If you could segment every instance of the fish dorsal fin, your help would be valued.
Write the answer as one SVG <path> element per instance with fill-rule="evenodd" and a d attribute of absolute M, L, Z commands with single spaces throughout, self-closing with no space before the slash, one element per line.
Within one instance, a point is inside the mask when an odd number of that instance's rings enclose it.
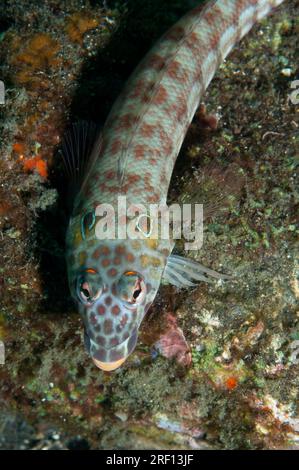
<path fill-rule="evenodd" d="M 97 151 L 98 147 L 97 143 L 99 140 L 98 136 L 99 132 L 98 126 L 94 123 L 90 121 L 80 121 L 71 125 L 64 135 L 61 147 L 61 152 L 65 170 L 70 182 L 70 192 L 72 196 L 75 196 L 79 191 L 86 177 L 88 171 L 93 162 L 96 153 L 99 155 Z"/>
<path fill-rule="evenodd" d="M 201 281 L 207 282 L 211 282 L 212 278 L 217 279 L 230 279 L 232 276 L 225 275 L 217 272 L 211 269 L 206 267 L 195 261 L 176 255 L 169 255 L 166 266 L 163 275 L 163 282 L 171 284 L 177 287 L 190 287 L 195 286 Z"/>

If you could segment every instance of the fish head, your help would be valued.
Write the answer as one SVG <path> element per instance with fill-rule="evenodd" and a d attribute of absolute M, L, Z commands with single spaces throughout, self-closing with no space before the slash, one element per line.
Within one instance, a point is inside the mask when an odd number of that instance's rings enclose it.
<path fill-rule="evenodd" d="M 135 348 L 137 342 L 139 326 L 155 297 L 160 285 L 167 258 L 164 251 L 157 250 L 157 244 L 155 240 L 131 240 L 110 240 L 98 242 L 92 249 L 86 249 L 83 258 L 84 264 L 77 263 L 76 269 L 71 269 L 71 289 L 76 300 L 85 326 L 85 345 L 88 352 L 97 366 L 102 370 L 111 371 L 123 364 L 126 359 Z"/>

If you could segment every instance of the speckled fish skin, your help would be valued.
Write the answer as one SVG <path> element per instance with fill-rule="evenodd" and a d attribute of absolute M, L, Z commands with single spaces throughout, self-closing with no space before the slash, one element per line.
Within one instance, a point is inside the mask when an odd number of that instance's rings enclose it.
<path fill-rule="evenodd" d="M 283 0 L 220 0 L 210 1 L 187 14 L 162 37 L 139 65 L 127 83 L 112 109 L 102 132 L 100 142 L 94 148 L 92 162 L 81 189 L 75 201 L 67 235 L 67 259 L 70 288 L 84 322 L 86 344 L 88 351 L 99 367 L 110 370 L 118 367 L 133 350 L 136 344 L 139 325 L 157 293 L 168 257 L 173 249 L 173 241 L 144 239 L 138 240 L 97 240 L 94 225 L 82 237 L 82 217 L 91 212 L 100 204 L 107 203 L 117 206 L 117 196 L 126 195 L 127 205 L 141 203 L 147 206 L 152 203 L 165 203 L 174 164 L 189 126 L 203 94 L 220 64 L 239 40 L 248 33 L 252 26 L 273 8 L 281 4 Z M 80 302 L 76 290 L 78 276 L 90 269 L 97 273 L 100 292 L 97 298 L 88 304 Z M 142 301 L 128 305 L 120 295 L 124 273 L 138 273 L 144 282 L 144 293 Z"/>

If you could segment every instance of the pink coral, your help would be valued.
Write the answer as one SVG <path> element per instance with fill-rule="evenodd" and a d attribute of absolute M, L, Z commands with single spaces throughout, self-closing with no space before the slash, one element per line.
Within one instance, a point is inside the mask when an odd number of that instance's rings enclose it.
<path fill-rule="evenodd" d="M 183 331 L 177 326 L 176 319 L 171 314 L 167 314 L 167 329 L 165 333 L 161 335 L 159 339 L 155 344 L 156 349 L 158 350 L 160 354 L 166 358 L 175 358 L 178 363 L 184 366 L 190 366 L 192 361 L 190 349 L 184 335 Z"/>

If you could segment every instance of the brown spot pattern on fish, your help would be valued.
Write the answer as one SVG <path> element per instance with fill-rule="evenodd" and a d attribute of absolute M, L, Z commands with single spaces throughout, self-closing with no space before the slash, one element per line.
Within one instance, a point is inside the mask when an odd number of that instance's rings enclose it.
<path fill-rule="evenodd" d="M 80 192 L 76 199 L 67 237 L 69 285 L 83 319 L 87 336 L 87 349 L 98 365 L 105 363 L 120 365 L 135 347 L 140 323 L 155 297 L 173 247 L 172 240 L 152 240 L 140 232 L 138 240 L 120 240 L 116 239 L 100 240 L 96 238 L 96 223 L 85 231 L 86 239 L 82 237 L 82 216 L 95 210 L 98 203 L 112 204 L 116 209 L 118 195 L 126 195 L 127 204 L 143 204 L 147 209 L 149 204 L 165 202 L 174 164 L 189 126 L 203 94 L 210 82 L 219 64 L 228 54 L 236 42 L 246 34 L 255 22 L 267 14 L 271 8 L 280 4 L 283 0 L 211 0 L 186 15 L 164 35 L 147 55 L 132 75 L 112 108 L 102 132 L 101 145 L 95 147 L 93 161 Z M 92 285 L 89 278 L 85 279 L 83 294 L 78 289 L 78 276 L 84 277 L 88 268 L 94 273 Z M 195 269 L 191 263 L 189 270 Z"/>

